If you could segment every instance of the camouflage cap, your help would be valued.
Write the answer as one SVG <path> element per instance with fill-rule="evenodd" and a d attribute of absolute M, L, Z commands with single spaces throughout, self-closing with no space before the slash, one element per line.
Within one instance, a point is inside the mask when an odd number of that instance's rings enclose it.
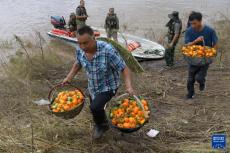
<path fill-rule="evenodd" d="M 113 15 L 114 11 L 114 8 L 109 8 L 109 13 L 110 11 Z"/>
<path fill-rule="evenodd" d="M 168 14 L 168 16 L 171 20 L 172 19 L 176 17 L 179 17 L 179 13 L 180 12 L 174 11 L 170 14 Z"/>

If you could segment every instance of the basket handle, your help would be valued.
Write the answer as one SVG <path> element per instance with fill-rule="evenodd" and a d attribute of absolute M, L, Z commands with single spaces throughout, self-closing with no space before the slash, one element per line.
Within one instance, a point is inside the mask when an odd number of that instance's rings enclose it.
<path fill-rule="evenodd" d="M 122 98 L 123 97 L 124 97 L 128 95 L 128 93 L 125 93 L 115 98 L 116 101 L 120 101 L 118 100 Z"/>
<path fill-rule="evenodd" d="M 66 86 L 71 86 L 79 90 L 83 93 L 81 90 L 70 83 L 66 83 L 62 84 L 64 83 L 60 83 L 56 85 L 51 88 L 48 95 L 48 99 L 51 103 L 52 98 L 51 100 L 51 96 L 54 90 L 56 90 L 58 88 Z"/>
<path fill-rule="evenodd" d="M 145 110 L 143 104 L 142 104 L 140 99 L 135 95 L 133 95 L 133 96 L 136 100 L 139 105 L 141 106 L 142 110 L 146 111 Z"/>

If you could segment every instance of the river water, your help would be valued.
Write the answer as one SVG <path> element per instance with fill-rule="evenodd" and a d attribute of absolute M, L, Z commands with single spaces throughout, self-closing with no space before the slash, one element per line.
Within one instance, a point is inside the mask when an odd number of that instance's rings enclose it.
<path fill-rule="evenodd" d="M 230 0 L 124 0 L 86 0 L 86 7 L 90 17 L 88 21 L 87 21 L 89 25 L 93 25 L 98 27 L 102 27 L 104 23 L 104 19 L 109 8 L 114 7 L 120 19 L 120 22 L 122 29 L 126 29 L 130 33 L 143 36 L 147 36 L 149 34 L 149 30 L 152 30 L 152 34 L 157 33 L 165 24 L 168 21 L 167 14 L 174 10 L 178 10 L 184 22 L 188 14 L 191 10 L 200 11 L 204 14 L 206 21 L 210 23 L 214 20 L 218 20 L 221 16 L 219 12 L 230 18 Z M 74 12 L 79 2 L 78 0 L 0 0 L 0 40 L 12 39 L 14 33 L 15 34 L 26 37 L 35 31 L 40 31 L 43 35 L 52 27 L 50 24 L 50 15 L 57 15 L 64 16 L 68 20 L 69 13 Z"/>

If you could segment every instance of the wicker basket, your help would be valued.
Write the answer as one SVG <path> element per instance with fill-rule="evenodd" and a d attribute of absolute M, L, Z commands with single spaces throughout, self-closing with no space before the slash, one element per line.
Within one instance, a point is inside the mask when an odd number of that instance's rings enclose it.
<path fill-rule="evenodd" d="M 188 56 L 184 54 L 183 53 L 184 58 L 188 63 L 188 64 L 196 66 L 203 66 L 209 64 L 211 64 L 215 58 L 216 56 L 216 55 L 213 57 L 194 57 Z M 203 46 L 207 47 L 205 48 L 209 48 L 211 47 L 205 46 L 205 42 L 203 42 Z"/>
<path fill-rule="evenodd" d="M 184 55 L 184 59 L 188 62 L 188 64 L 196 66 L 203 66 L 209 64 L 211 64 L 213 61 L 215 57 L 192 57 Z"/>
<path fill-rule="evenodd" d="M 112 127 L 118 130 L 123 133 L 130 133 L 138 131 L 140 129 L 148 122 L 149 118 L 146 118 L 146 120 L 143 124 L 138 127 L 134 128 L 121 128 L 116 126 L 112 124 L 111 118 L 109 116 L 109 120 L 111 127 Z M 144 110 L 144 107 L 141 102 L 139 98 L 138 97 L 134 95 L 133 98 L 135 98 L 139 106 L 141 106 L 142 110 Z M 120 96 L 115 99 L 116 102 L 120 100 L 126 98 L 124 97 L 129 97 L 128 94 L 124 94 Z M 112 110 L 110 110 L 109 112 L 110 114 Z M 118 105 L 119 104 L 115 104 L 114 106 Z"/>
<path fill-rule="evenodd" d="M 55 86 L 51 89 L 49 93 L 48 98 L 50 100 L 51 104 L 49 105 L 49 109 L 52 113 L 58 117 L 60 117 L 64 119 L 71 119 L 75 117 L 79 114 L 80 114 L 80 113 L 84 106 L 85 100 L 85 98 L 82 103 L 77 106 L 73 109 L 69 111 L 63 112 L 53 112 L 51 108 L 51 106 L 55 99 L 57 95 L 57 91 L 58 92 L 65 90 L 79 90 L 83 95 L 85 97 L 84 93 L 78 88 L 74 86 L 73 85 L 68 83 L 69 84 L 59 84 Z"/>

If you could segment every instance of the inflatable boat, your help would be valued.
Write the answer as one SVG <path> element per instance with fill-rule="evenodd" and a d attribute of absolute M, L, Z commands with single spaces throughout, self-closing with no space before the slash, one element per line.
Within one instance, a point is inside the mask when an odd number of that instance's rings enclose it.
<path fill-rule="evenodd" d="M 157 43 L 134 35 L 118 33 L 118 42 L 128 49 L 132 54 L 133 56 L 139 60 L 149 60 L 160 59 L 164 58 L 165 50 L 163 46 Z M 50 31 L 46 33 L 51 37 L 66 41 L 70 43 L 75 46 L 76 46 L 78 42 L 76 37 L 74 33 L 70 32 L 65 28 L 64 29 L 65 22 L 63 17 L 59 17 L 59 18 L 58 21 L 62 21 L 62 23 L 56 23 L 58 22 L 54 19 L 57 19 L 58 17 L 51 17 L 51 22 L 54 26 L 54 28 Z M 104 29 L 93 27 L 94 31 L 95 37 L 106 37 L 106 33 Z M 56 24 L 60 25 L 62 26 L 56 26 L 58 25 Z"/>

